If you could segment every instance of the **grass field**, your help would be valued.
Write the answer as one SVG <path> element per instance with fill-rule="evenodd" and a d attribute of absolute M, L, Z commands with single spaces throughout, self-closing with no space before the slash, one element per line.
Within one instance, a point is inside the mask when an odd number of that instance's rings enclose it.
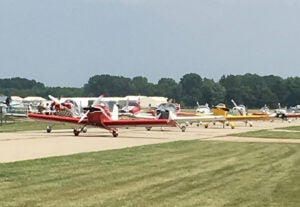
<path fill-rule="evenodd" d="M 298 207 L 300 202 L 300 145 L 294 144 L 246 143 L 236 143 L 189 141 L 180 141 L 164 144 L 152 145 L 93 153 L 86 153 L 69 156 L 18 162 L 14 163 L 0 164 L 0 206 L 77 206 L 191 206 L 204 206 L 208 207 L 225 206 L 238 206 L 261 207 L 265 206 L 292 207 Z"/>
<path fill-rule="evenodd" d="M 261 130 L 249 132 L 240 133 L 232 134 L 230 136 L 249 137 L 253 137 L 270 138 L 289 139 L 300 139 L 300 126 L 292 126 L 290 127 L 281 128 L 277 128 L 274 130 Z"/>

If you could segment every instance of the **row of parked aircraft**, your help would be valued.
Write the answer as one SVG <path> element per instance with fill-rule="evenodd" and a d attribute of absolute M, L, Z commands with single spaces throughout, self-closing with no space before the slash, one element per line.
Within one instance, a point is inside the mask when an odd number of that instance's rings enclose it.
<path fill-rule="evenodd" d="M 169 126 L 173 127 L 177 126 L 184 132 L 187 126 L 194 123 L 198 125 L 203 123 L 206 129 L 210 123 L 221 122 L 224 128 L 227 123 L 232 128 L 236 127 L 233 122 L 238 121 L 242 121 L 252 126 L 252 121 L 257 120 L 268 120 L 278 117 L 283 118 L 287 118 L 291 115 L 282 109 L 271 114 L 266 106 L 256 113 L 249 115 L 246 111 L 246 107 L 242 105 L 238 105 L 232 100 L 234 106 L 232 110 L 233 114 L 229 115 L 229 110 L 224 103 L 210 108 L 206 105 L 199 105 L 195 113 L 182 112 L 179 105 L 171 101 L 167 103 L 163 103 L 154 110 L 142 112 L 138 103 L 127 103 L 125 107 L 119 109 L 117 105 L 114 105 L 112 110 L 110 111 L 108 106 L 103 100 L 103 96 L 101 96 L 95 100 L 93 104 L 87 107 L 84 107 L 82 113 L 75 101 L 69 100 L 61 102 L 56 98 L 50 95 L 48 96 L 52 101 L 51 106 L 47 109 L 40 113 L 32 112 L 28 112 L 27 116 L 30 118 L 49 121 L 73 123 L 79 125 L 73 132 L 76 137 L 82 132 L 86 132 L 88 124 L 90 125 L 106 129 L 110 131 L 114 137 L 118 137 L 118 128 L 125 127 L 146 127 L 147 131 L 154 127 L 164 127 Z M 300 117 L 300 113 L 294 112 L 292 117 Z M 51 126 L 47 126 L 47 132 L 51 132 L 52 128 Z"/>

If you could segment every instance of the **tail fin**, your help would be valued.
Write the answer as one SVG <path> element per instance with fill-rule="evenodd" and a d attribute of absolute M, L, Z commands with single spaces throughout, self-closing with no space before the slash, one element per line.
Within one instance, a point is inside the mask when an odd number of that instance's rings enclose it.
<path fill-rule="evenodd" d="M 113 120 L 118 120 L 118 108 L 116 104 L 114 104 L 112 113 L 111 118 Z"/>

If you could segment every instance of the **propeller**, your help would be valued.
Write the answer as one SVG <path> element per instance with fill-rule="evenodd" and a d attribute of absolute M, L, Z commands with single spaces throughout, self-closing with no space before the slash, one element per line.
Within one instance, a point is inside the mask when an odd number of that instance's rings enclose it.
<path fill-rule="evenodd" d="M 238 111 L 240 115 L 243 115 L 243 109 L 237 105 L 235 101 L 232 99 L 231 100 L 232 102 Z"/>
<path fill-rule="evenodd" d="M 104 96 L 104 94 L 101 94 L 93 103 L 91 106 L 92 107 L 96 107 L 96 104 L 101 101 L 101 100 Z"/>
<path fill-rule="evenodd" d="M 105 111 L 100 107 L 97 107 L 96 104 L 101 101 L 101 100 L 104 96 L 102 93 L 93 103 L 90 108 L 90 109 L 87 110 L 81 117 L 78 122 L 79 123 L 81 123 L 87 116 L 90 111 L 91 108 L 96 108 L 100 110 L 101 112 Z"/>
<path fill-rule="evenodd" d="M 64 107 L 57 98 L 54 97 L 50 95 L 47 96 L 54 102 L 58 104 L 63 107 Z"/>
<path fill-rule="evenodd" d="M 65 106 L 61 104 L 59 100 L 51 95 L 48 95 L 49 98 L 54 102 L 60 105 L 58 106 L 62 109 L 63 109 L 67 111 L 73 116 L 75 115 L 73 110 L 68 108 L 68 107 Z"/>
<path fill-rule="evenodd" d="M 88 114 L 90 111 L 91 110 L 87 110 L 86 113 L 83 114 L 78 122 L 79 123 L 81 123 L 84 119 L 85 118 L 86 118 Z"/>

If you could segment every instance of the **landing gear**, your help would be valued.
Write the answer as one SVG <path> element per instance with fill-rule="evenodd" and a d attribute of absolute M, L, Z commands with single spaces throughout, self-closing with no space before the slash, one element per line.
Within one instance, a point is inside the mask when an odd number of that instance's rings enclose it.
<path fill-rule="evenodd" d="M 73 132 L 75 136 L 78 136 L 80 134 L 80 130 L 76 129 L 74 129 Z"/>
<path fill-rule="evenodd" d="M 83 133 L 86 133 L 87 131 L 87 127 L 83 127 L 82 130 Z"/>
<path fill-rule="evenodd" d="M 152 128 L 153 127 L 145 127 L 147 131 L 150 131 Z"/>
<path fill-rule="evenodd" d="M 52 131 L 52 126 L 48 125 L 46 128 L 46 132 L 49 133 Z"/>
<path fill-rule="evenodd" d="M 77 136 L 81 133 L 80 132 L 86 133 L 87 132 L 87 128 L 85 124 L 84 126 L 83 126 L 78 129 L 75 128 L 73 131 L 74 135 Z"/>
<path fill-rule="evenodd" d="M 112 131 L 112 133 L 113 137 L 117 137 L 119 135 L 118 130 L 117 131 L 116 129 Z"/>
<path fill-rule="evenodd" d="M 186 127 L 187 126 L 184 125 L 180 126 L 181 131 L 184 132 L 185 132 L 186 128 Z"/>
<path fill-rule="evenodd" d="M 208 123 L 207 123 L 203 126 L 206 128 L 208 128 Z"/>

